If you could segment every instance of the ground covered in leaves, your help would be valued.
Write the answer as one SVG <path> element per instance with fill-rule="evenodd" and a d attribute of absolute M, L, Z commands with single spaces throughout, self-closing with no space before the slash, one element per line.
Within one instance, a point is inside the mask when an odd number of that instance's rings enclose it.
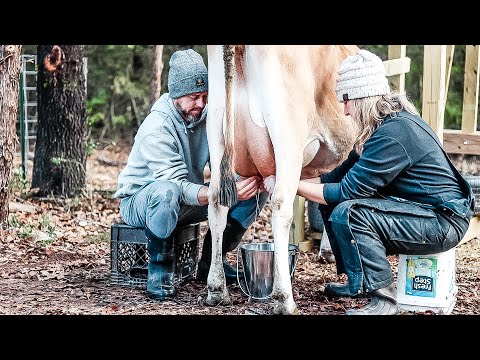
<path fill-rule="evenodd" d="M 161 302 L 147 299 L 144 287 L 137 287 L 113 285 L 111 281 L 110 238 L 110 225 L 121 220 L 118 211 L 118 200 L 112 198 L 118 174 L 125 164 L 130 146 L 109 145 L 104 149 L 98 150 L 89 158 L 87 167 L 88 185 L 86 197 L 63 199 L 51 197 L 41 199 L 25 196 L 29 189 L 17 189 L 10 205 L 10 229 L 3 233 L 0 244 L 0 314 L 128 314 L 207 315 L 270 314 L 272 303 L 268 301 L 251 300 L 236 283 L 228 286 L 233 305 L 206 306 L 204 302 L 207 294 L 206 284 L 194 279 L 179 286 L 175 299 Z M 302 315 L 341 315 L 349 308 L 362 306 L 367 299 L 330 299 L 323 295 L 322 286 L 325 282 L 346 280 L 336 275 L 335 265 L 318 261 L 318 240 L 311 251 L 300 253 L 293 280 L 294 298 Z M 480 240 L 476 238 L 458 246 L 456 253 L 456 280 L 458 287 L 457 301 L 451 314 L 471 315 L 480 313 Z M 270 208 L 268 202 L 256 221 L 245 235 L 243 241 L 272 241 L 270 222 Z M 306 215 L 306 237 L 319 235 L 309 231 L 308 218 Z M 397 257 L 388 258 L 396 271 Z M 229 260 L 235 261 L 236 251 L 229 255 Z M 206 222 L 202 227 L 202 233 L 206 231 Z M 14 176 L 13 186 L 19 179 Z"/>

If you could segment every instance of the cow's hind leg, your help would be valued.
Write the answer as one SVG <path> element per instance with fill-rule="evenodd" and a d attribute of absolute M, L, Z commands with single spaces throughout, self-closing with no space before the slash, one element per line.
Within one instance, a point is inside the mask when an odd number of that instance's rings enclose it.
<path fill-rule="evenodd" d="M 220 181 L 221 177 L 220 168 L 222 158 L 225 152 L 225 144 L 222 124 L 225 111 L 225 93 L 223 53 L 223 47 L 220 45 L 208 45 L 209 76 L 209 108 L 207 120 L 207 132 L 210 155 L 211 176 L 208 194 L 209 199 L 208 212 L 208 220 L 212 238 L 212 256 L 210 268 L 207 280 L 207 285 L 208 293 L 206 301 L 207 305 L 213 306 L 221 304 L 226 305 L 231 303 L 227 288 L 222 259 L 222 249 L 223 233 L 226 226 L 228 211 L 228 207 L 219 204 Z"/>
<path fill-rule="evenodd" d="M 225 207 L 218 204 L 209 205 L 208 209 L 209 225 L 212 237 L 212 259 L 210 269 L 207 279 L 208 296 L 207 294 L 206 305 L 215 306 L 220 304 L 227 305 L 231 304 L 231 302 L 227 288 L 222 259 L 222 242 L 223 232 L 226 226 L 228 211 L 228 207 Z"/>
<path fill-rule="evenodd" d="M 209 140 L 211 175 L 208 194 L 209 199 L 208 212 L 208 220 L 212 238 L 212 255 L 210 268 L 207 280 L 208 295 L 205 304 L 213 306 L 221 304 L 226 305 L 231 303 L 227 287 L 222 258 L 222 247 L 223 235 L 226 225 L 229 208 L 219 204 L 219 195 L 221 184 L 220 164 L 225 150 L 222 139 L 223 137 L 221 124 L 224 111 L 224 107 L 216 107 L 213 103 L 209 110 L 207 128 Z"/>

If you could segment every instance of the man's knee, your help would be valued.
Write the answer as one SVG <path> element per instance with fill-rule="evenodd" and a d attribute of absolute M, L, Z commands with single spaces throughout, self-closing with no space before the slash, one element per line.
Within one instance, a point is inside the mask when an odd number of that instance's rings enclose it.
<path fill-rule="evenodd" d="M 177 224 L 180 206 L 180 188 L 174 183 L 167 181 L 156 181 L 153 185 L 148 196 L 147 213 L 146 226 L 157 236 L 161 238 L 167 238 L 174 230 Z"/>
<path fill-rule="evenodd" d="M 150 185 L 151 187 L 149 195 L 149 206 L 156 206 L 160 205 L 162 207 L 179 207 L 180 190 L 179 186 L 172 182 L 168 181 L 156 181 Z"/>

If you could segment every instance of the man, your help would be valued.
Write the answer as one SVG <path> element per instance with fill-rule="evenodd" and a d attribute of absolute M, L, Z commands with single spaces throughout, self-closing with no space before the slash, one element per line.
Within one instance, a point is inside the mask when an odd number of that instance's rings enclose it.
<path fill-rule="evenodd" d="M 169 63 L 168 88 L 169 92 L 161 96 L 152 107 L 151 111 L 139 128 L 126 166 L 118 177 L 118 189 L 114 196 L 120 198 L 120 213 L 125 223 L 132 226 L 145 227 L 145 234 L 148 239 L 147 248 L 149 258 L 147 284 L 147 296 L 161 300 L 175 296 L 174 277 L 173 230 L 178 226 L 207 220 L 208 211 L 208 185 L 204 183 L 204 169 L 209 160 L 209 151 L 206 130 L 208 83 L 207 69 L 201 56 L 192 49 L 174 52 Z M 236 279 L 236 268 L 230 266 L 226 260 L 226 253 L 236 248 L 240 242 L 243 235 L 265 203 L 268 195 L 260 187 L 263 179 L 256 177 L 239 177 L 236 182 L 239 202 L 230 209 L 226 228 L 223 235 L 224 270 L 227 279 Z M 211 258 L 211 234 L 209 229 L 204 239 L 202 255 L 198 265 L 197 278 L 205 280 L 208 274 Z"/>
<path fill-rule="evenodd" d="M 436 135 L 421 117 L 414 106 L 405 95 L 391 92 L 381 59 L 367 50 L 361 50 L 356 54 L 348 57 L 340 65 L 336 87 L 337 99 L 344 103 L 345 113 L 361 126 L 354 149 L 346 161 L 334 170 L 315 179 L 300 181 L 297 194 L 318 203 L 335 258 L 338 274 L 347 273 L 348 284 L 330 283 L 325 284 L 325 293 L 330 296 L 345 296 L 354 297 L 366 294 L 372 298 L 364 308 L 347 310 L 349 315 L 389 315 L 398 313 L 393 274 L 386 255 L 395 254 L 430 254 L 443 252 L 457 246 L 467 231 L 474 209 L 474 199 L 471 187 L 451 163 Z M 265 188 L 271 192 L 274 185 L 274 179 L 265 178 Z"/>

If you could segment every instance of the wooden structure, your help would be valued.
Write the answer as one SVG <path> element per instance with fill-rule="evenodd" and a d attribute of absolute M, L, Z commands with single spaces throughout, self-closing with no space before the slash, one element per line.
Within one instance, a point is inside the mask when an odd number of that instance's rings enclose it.
<path fill-rule="evenodd" d="M 480 62 L 478 45 L 466 45 L 463 106 L 461 130 L 444 129 L 444 113 L 447 96 L 449 80 L 453 57 L 454 45 L 430 45 L 425 47 L 424 58 L 424 64 L 422 112 L 423 117 L 435 131 L 444 144 L 445 150 L 450 154 L 459 154 L 480 155 L 480 134 L 477 130 L 478 113 L 479 81 Z"/>
<path fill-rule="evenodd" d="M 479 45 L 466 45 L 463 106 L 461 130 L 444 129 L 444 114 L 448 90 L 448 86 L 453 59 L 454 45 L 425 45 L 424 50 L 424 64 L 422 110 L 422 116 L 435 131 L 444 145 L 446 152 L 450 154 L 459 154 L 480 155 L 480 132 L 477 131 L 478 111 L 479 72 L 480 68 Z M 480 236 L 480 215 L 476 214 L 470 222 L 470 226 L 462 242 L 468 241 L 475 237 Z"/>
<path fill-rule="evenodd" d="M 477 129 L 478 115 L 479 79 L 480 64 L 479 45 L 466 45 L 463 106 L 461 130 L 444 129 L 444 114 L 455 45 L 424 45 L 424 52 L 422 110 L 422 117 L 433 128 L 444 145 L 446 152 L 450 154 L 459 154 L 480 155 L 480 133 Z M 391 88 L 401 92 L 405 91 L 405 75 L 410 69 L 410 60 L 406 55 L 406 45 L 388 45 L 388 60 L 383 61 Z M 299 245 L 301 250 L 308 251 L 313 244 L 304 241 L 304 227 L 305 199 L 297 196 L 294 205 L 294 216 L 290 235 L 290 242 Z M 469 228 L 462 242 L 468 241 L 475 237 L 480 236 L 480 215 L 476 214 L 472 220 Z"/>

